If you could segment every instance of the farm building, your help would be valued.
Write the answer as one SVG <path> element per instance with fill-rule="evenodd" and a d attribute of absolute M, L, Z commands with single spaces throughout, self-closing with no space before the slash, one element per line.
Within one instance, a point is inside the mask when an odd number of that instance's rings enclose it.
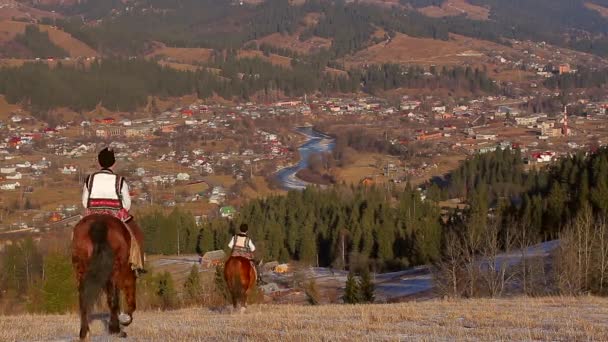
<path fill-rule="evenodd" d="M 208 268 L 217 266 L 222 264 L 226 256 L 226 253 L 222 250 L 217 250 L 213 251 L 210 251 L 205 253 L 201 259 L 201 266 L 204 267 Z"/>

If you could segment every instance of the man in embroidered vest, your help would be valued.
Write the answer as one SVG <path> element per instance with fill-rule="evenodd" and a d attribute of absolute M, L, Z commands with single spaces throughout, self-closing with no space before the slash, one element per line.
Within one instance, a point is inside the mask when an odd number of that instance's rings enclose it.
<path fill-rule="evenodd" d="M 239 229 L 240 231 L 239 233 L 233 236 L 228 245 L 232 250 L 231 256 L 241 256 L 253 261 L 253 252 L 255 251 L 255 247 L 252 241 L 248 236 L 248 225 L 244 223 L 241 224 Z"/>
<path fill-rule="evenodd" d="M 239 233 L 233 236 L 228 245 L 229 248 L 231 248 L 231 256 L 239 256 L 244 257 L 250 260 L 256 271 L 258 282 L 262 284 L 261 274 L 258 269 L 257 264 L 253 261 L 254 257 L 253 253 L 255 250 L 255 246 L 252 241 L 248 234 L 248 225 L 244 223 L 239 226 Z"/>
<path fill-rule="evenodd" d="M 85 208 L 85 215 L 98 214 L 105 214 L 113 216 L 121 220 L 125 225 L 131 236 L 130 253 L 130 262 L 135 274 L 145 273 L 144 264 L 144 255 L 141 249 L 143 245 L 143 233 L 129 212 L 131 205 L 131 200 L 128 186 L 124 178 L 115 174 L 111 169 L 115 163 L 115 156 L 112 150 L 105 148 L 98 155 L 98 160 L 101 170 L 88 176 L 83 187 L 82 203 Z"/>

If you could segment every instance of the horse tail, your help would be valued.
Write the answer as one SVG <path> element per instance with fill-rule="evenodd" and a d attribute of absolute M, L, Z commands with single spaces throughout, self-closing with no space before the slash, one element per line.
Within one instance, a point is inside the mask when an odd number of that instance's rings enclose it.
<path fill-rule="evenodd" d="M 239 273 L 235 273 L 232 277 L 232 281 L 230 286 L 231 290 L 231 294 L 234 302 L 239 303 L 237 302 L 241 302 L 244 295 L 243 285 L 241 281 L 241 278 Z"/>
<path fill-rule="evenodd" d="M 113 265 L 113 252 L 107 240 L 108 227 L 106 222 L 100 221 L 94 221 L 91 225 L 89 231 L 89 236 L 93 245 L 93 252 L 81 285 L 81 294 L 84 300 L 84 303 L 88 309 L 95 303 L 101 291 L 106 285 L 111 276 Z"/>
<path fill-rule="evenodd" d="M 241 280 L 240 271 L 240 263 L 235 259 L 229 259 L 225 267 L 225 277 L 233 306 L 236 307 L 237 303 L 241 302 L 244 295 L 243 285 Z"/>

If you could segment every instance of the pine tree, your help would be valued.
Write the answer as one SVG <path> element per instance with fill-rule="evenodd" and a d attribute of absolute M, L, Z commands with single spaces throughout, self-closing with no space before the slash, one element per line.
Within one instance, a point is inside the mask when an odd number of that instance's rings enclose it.
<path fill-rule="evenodd" d="M 353 272 L 349 272 L 345 286 L 345 291 L 343 297 L 344 303 L 349 304 L 355 304 L 360 303 L 362 299 L 361 296 L 361 291 L 357 280 Z"/>
<path fill-rule="evenodd" d="M 307 222 L 302 230 L 302 234 L 300 242 L 299 251 L 299 257 L 300 261 L 309 265 L 315 264 L 317 254 L 316 237 L 311 222 Z"/>
<path fill-rule="evenodd" d="M 47 256 L 44 260 L 44 271 L 45 277 L 42 284 L 43 296 L 43 311 L 49 313 L 65 313 L 76 305 L 77 298 L 77 291 L 75 278 L 69 256 L 57 253 L 54 253 Z"/>
<path fill-rule="evenodd" d="M 361 301 L 364 303 L 373 303 L 375 299 L 375 286 L 371 278 L 369 270 L 366 267 L 362 272 L 360 277 L 360 281 Z"/>
<path fill-rule="evenodd" d="M 214 279 L 215 291 L 222 296 L 225 300 L 229 300 L 229 293 L 227 285 L 224 276 L 224 270 L 222 265 L 218 265 L 215 270 L 214 277 Z"/>
<path fill-rule="evenodd" d="M 378 249 L 378 258 L 382 260 L 387 261 L 393 259 L 393 244 L 395 240 L 394 227 L 394 223 L 386 220 L 381 226 L 377 228 L 376 237 L 376 241 Z M 384 212 L 385 217 L 390 215 L 388 213 Z"/>
<path fill-rule="evenodd" d="M 171 309 L 175 307 L 177 303 L 177 296 L 174 285 L 173 279 L 170 273 L 166 271 L 159 275 L 157 282 L 157 287 L 156 294 L 160 301 L 161 308 L 164 310 Z"/>
<path fill-rule="evenodd" d="M 189 274 L 187 278 L 184 283 L 184 295 L 187 302 L 196 303 L 201 297 L 202 288 L 200 280 L 200 277 L 197 265 L 193 265 Z"/>

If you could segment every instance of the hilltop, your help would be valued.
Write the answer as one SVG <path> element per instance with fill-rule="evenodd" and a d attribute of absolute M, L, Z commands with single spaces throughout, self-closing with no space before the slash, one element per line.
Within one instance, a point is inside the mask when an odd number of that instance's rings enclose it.
<path fill-rule="evenodd" d="M 249 307 L 244 314 L 233 314 L 201 308 L 193 308 L 174 311 L 136 312 L 132 326 L 125 329 L 132 341 L 182 341 L 203 340 L 224 341 L 245 340 L 268 341 L 302 341 L 405 340 L 558 340 L 566 341 L 579 340 L 608 340 L 608 299 L 593 297 L 572 298 L 568 297 L 550 298 L 520 298 L 508 300 L 485 299 L 469 300 L 414 302 L 397 304 L 367 305 L 294 306 L 256 305 Z M 78 330 L 78 319 L 75 314 L 38 316 L 34 315 L 5 317 L 0 322 L 0 339 L 5 341 L 16 340 L 74 340 Z M 98 320 L 92 324 L 93 341 L 104 334 L 103 326 Z"/>

